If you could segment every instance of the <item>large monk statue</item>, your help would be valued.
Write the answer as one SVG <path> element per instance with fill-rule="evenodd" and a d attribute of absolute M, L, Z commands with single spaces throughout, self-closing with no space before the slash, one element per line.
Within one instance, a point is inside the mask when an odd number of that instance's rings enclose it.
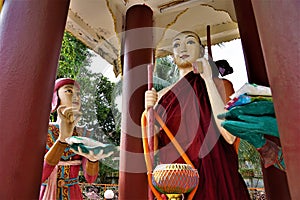
<path fill-rule="evenodd" d="M 174 84 L 162 90 L 158 93 L 154 90 L 148 90 L 145 94 L 145 107 L 148 108 L 154 106 L 155 111 L 158 113 L 177 140 L 199 173 L 199 186 L 193 199 L 198 200 L 246 200 L 250 198 L 246 185 L 238 171 L 238 158 L 235 146 L 238 142 L 237 138 L 224 129 L 221 125 L 221 120 L 217 118 L 217 114 L 225 112 L 224 107 L 230 96 L 234 92 L 231 82 L 225 79 L 218 78 L 218 73 L 217 68 L 212 61 L 204 58 L 204 49 L 197 34 L 187 31 L 177 34 L 173 40 L 173 56 L 180 72 L 180 79 Z M 158 133 L 154 136 L 157 140 L 157 150 L 159 159 L 159 163 L 185 163 L 162 129 L 156 122 Z"/>

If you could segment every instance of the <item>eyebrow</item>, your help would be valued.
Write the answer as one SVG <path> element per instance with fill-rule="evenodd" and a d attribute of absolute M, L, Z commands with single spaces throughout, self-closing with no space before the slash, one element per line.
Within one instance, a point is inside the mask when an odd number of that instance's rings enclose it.
<path fill-rule="evenodd" d="M 75 90 L 75 87 L 73 86 L 68 85 L 66 86 L 61 87 L 65 89 L 70 89 Z"/>
<path fill-rule="evenodd" d="M 188 35 L 184 38 L 192 37 L 196 39 L 197 38 L 193 35 L 191 34 L 189 35 Z"/>
<path fill-rule="evenodd" d="M 192 37 L 196 39 L 197 39 L 194 35 L 190 34 L 188 35 L 184 38 Z M 180 38 L 176 38 L 172 41 L 174 42 L 180 40 Z"/>

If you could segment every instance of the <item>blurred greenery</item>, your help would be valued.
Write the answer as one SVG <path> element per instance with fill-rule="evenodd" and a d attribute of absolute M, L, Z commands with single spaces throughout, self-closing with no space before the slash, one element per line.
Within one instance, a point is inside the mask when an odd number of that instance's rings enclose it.
<path fill-rule="evenodd" d="M 241 139 L 240 142 L 238 154 L 239 164 L 239 171 L 243 177 L 244 178 L 252 178 L 250 177 L 262 178 L 261 160 L 258 152 L 254 146 L 250 144 L 246 141 Z"/>

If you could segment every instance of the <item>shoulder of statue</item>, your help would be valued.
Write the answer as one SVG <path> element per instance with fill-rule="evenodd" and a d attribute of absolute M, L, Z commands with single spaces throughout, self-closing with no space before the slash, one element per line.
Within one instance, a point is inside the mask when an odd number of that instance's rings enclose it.
<path fill-rule="evenodd" d="M 173 84 L 164 88 L 158 92 L 157 91 L 158 96 L 158 100 L 157 103 L 161 98 L 162 97 L 175 85 Z"/>

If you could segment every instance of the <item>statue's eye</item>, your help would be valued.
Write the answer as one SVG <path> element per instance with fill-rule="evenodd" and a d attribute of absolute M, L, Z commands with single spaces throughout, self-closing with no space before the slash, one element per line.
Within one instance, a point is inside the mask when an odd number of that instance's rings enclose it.
<path fill-rule="evenodd" d="M 72 95 L 73 91 L 71 89 L 68 89 L 64 92 L 68 93 L 71 93 Z"/>
<path fill-rule="evenodd" d="M 189 40 L 188 39 L 187 44 L 195 44 L 195 41 L 191 40 Z"/>
<path fill-rule="evenodd" d="M 173 46 L 173 48 L 177 48 L 181 45 L 178 43 L 174 43 Z"/>

